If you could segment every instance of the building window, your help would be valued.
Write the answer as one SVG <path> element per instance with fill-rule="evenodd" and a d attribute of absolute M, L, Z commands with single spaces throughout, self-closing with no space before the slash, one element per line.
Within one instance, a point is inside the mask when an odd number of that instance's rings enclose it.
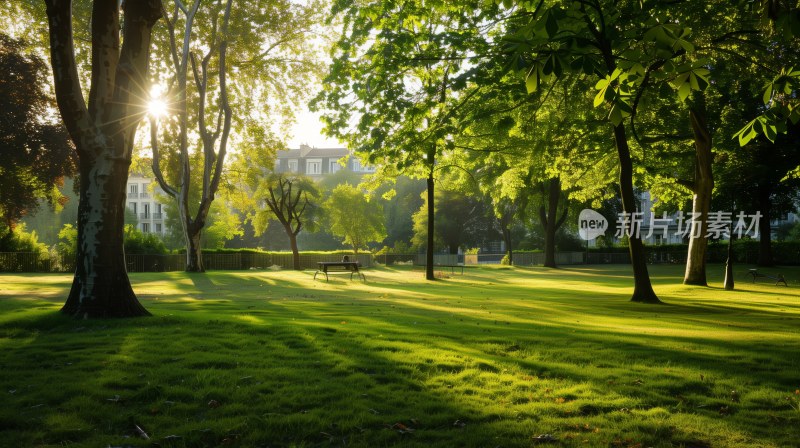
<path fill-rule="evenodd" d="M 135 202 L 130 202 L 129 205 L 129 207 L 134 214 L 138 213 L 137 212 L 137 203 Z"/>
<path fill-rule="evenodd" d="M 321 168 L 322 164 L 321 159 L 309 159 L 306 163 L 306 174 L 311 175 L 317 175 L 322 174 Z"/>
<path fill-rule="evenodd" d="M 298 160 L 296 159 L 291 159 L 289 160 L 288 161 L 288 171 L 293 172 L 298 172 Z"/>
<path fill-rule="evenodd" d="M 341 166 L 338 162 L 338 160 L 331 160 L 329 166 L 329 173 L 334 173 L 338 172 L 341 168 Z"/>
<path fill-rule="evenodd" d="M 156 223 L 155 226 L 155 232 L 161 234 L 162 232 L 162 224 L 158 223 Z"/>
<path fill-rule="evenodd" d="M 151 232 L 150 231 L 150 227 L 149 223 L 141 223 L 142 232 L 147 233 Z"/>
<path fill-rule="evenodd" d="M 129 197 L 133 198 L 137 198 L 138 196 L 138 184 L 130 184 L 129 187 Z"/>
<path fill-rule="evenodd" d="M 276 159 L 275 161 L 274 170 L 276 172 L 280 172 L 281 165 L 281 161 L 280 159 Z"/>
<path fill-rule="evenodd" d="M 360 160 L 356 159 L 358 158 L 353 158 L 352 161 L 352 171 L 355 172 L 360 172 L 361 170 L 361 165 Z"/>
<path fill-rule="evenodd" d="M 141 215 L 141 218 L 144 219 L 149 219 L 150 217 L 150 204 L 148 203 L 144 203 L 143 206 L 143 211 Z"/>

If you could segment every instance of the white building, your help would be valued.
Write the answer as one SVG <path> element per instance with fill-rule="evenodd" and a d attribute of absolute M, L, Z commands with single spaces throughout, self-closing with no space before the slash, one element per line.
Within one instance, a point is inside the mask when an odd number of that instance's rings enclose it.
<path fill-rule="evenodd" d="M 301 145 L 296 149 L 291 149 L 284 151 L 278 151 L 276 155 L 275 172 L 290 172 L 302 174 L 317 179 L 345 168 L 357 173 L 367 174 L 375 171 L 374 167 L 362 166 L 359 159 L 355 157 L 345 148 L 317 148 L 306 145 Z"/>
<path fill-rule="evenodd" d="M 145 233 L 154 233 L 162 235 L 166 232 L 164 222 L 166 217 L 163 204 L 159 203 L 152 192 L 150 186 L 153 182 L 153 179 L 138 173 L 131 173 L 128 180 L 126 192 L 126 202 L 127 206 L 137 217 L 138 223 L 137 228 Z M 157 186 L 152 190 L 163 195 L 162 190 Z"/>

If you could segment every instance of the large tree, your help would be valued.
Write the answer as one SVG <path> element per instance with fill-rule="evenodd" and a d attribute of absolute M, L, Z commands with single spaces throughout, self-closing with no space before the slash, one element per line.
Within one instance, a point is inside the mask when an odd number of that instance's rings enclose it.
<path fill-rule="evenodd" d="M 168 112 L 176 114 L 177 122 L 168 122 L 160 136 L 165 143 L 163 152 L 158 144 L 157 119 L 151 119 L 151 136 L 153 151 L 153 171 L 162 189 L 177 202 L 187 251 L 186 271 L 203 272 L 201 243 L 211 207 L 220 187 L 229 146 L 235 144 L 238 151 L 247 151 L 265 141 L 259 137 L 271 135 L 267 130 L 279 121 L 292 119 L 293 104 L 306 95 L 305 83 L 314 78 L 319 70 L 313 60 L 314 46 L 304 41 L 319 23 L 319 2 L 313 1 L 303 4 L 287 0 L 260 0 L 233 4 L 231 0 L 192 1 L 188 6 L 177 0 L 167 18 L 168 52 L 158 55 L 172 71 L 158 74 L 171 88 L 167 94 Z"/>
<path fill-rule="evenodd" d="M 683 100 L 693 91 L 703 90 L 707 85 L 708 70 L 702 63 L 686 58 L 696 50 L 689 40 L 692 30 L 673 20 L 670 14 L 671 5 L 653 1 L 629 2 L 561 0 L 548 3 L 546 7 L 522 11 L 507 38 L 517 68 L 522 65 L 529 89 L 533 91 L 552 78 L 562 78 L 566 72 L 578 73 L 596 82 L 594 107 L 605 107 L 618 159 L 619 185 L 624 211 L 635 221 L 635 213 L 640 212 L 634 189 L 634 159 L 629 137 L 629 126 L 625 121 L 637 111 L 637 92 L 646 87 L 654 80 L 668 80 Z M 642 240 L 632 225 L 627 231 L 629 235 L 629 249 L 634 276 L 633 302 L 660 303 L 651 285 Z"/>
<path fill-rule="evenodd" d="M 228 33 L 232 1 L 214 3 L 206 13 L 210 17 L 211 31 L 207 41 L 193 42 L 192 35 L 198 33 L 194 23 L 201 1 L 195 0 L 188 8 L 179 1 L 175 2 L 174 11 L 167 21 L 172 60 L 174 67 L 177 92 L 177 101 L 169 107 L 177 110 L 178 120 L 178 166 L 179 172 L 177 186 L 170 185 L 161 170 L 161 154 L 158 142 L 158 117 L 151 115 L 150 124 L 151 131 L 152 167 L 156 179 L 164 192 L 176 200 L 186 247 L 186 272 L 203 272 L 201 236 L 221 180 L 232 123 L 232 111 L 228 98 L 227 63 Z M 190 150 L 190 105 L 197 105 L 192 112 L 200 139 L 199 146 L 203 149 L 197 152 L 202 159 L 202 189 L 199 195 L 199 205 L 194 208 L 190 202 L 192 186 L 192 154 Z M 193 102 L 189 97 L 188 75 L 190 62 L 196 97 Z M 183 38 L 182 45 L 177 47 L 176 26 L 180 21 L 184 28 L 180 34 Z M 197 45 L 204 49 L 200 61 L 194 52 Z M 216 83 L 208 81 L 214 77 L 212 70 L 216 70 L 217 78 Z M 216 104 L 209 104 L 212 97 L 217 99 Z M 212 58 L 216 66 L 211 68 Z"/>
<path fill-rule="evenodd" d="M 149 59 L 152 28 L 161 16 L 161 2 L 157 0 L 127 1 L 120 6 L 118 0 L 97 0 L 93 2 L 91 22 L 91 84 L 87 101 L 84 97 L 74 53 L 72 21 L 72 2 L 68 0 L 45 0 L 49 26 L 51 57 L 58 107 L 77 152 L 79 163 L 80 194 L 78 221 L 78 244 L 76 270 L 71 290 L 62 311 L 67 314 L 80 317 L 122 317 L 148 315 L 135 296 L 127 274 L 123 247 L 124 203 L 126 186 L 136 130 L 146 111 Z M 120 12 L 124 17 L 124 25 L 120 33 Z"/>
<path fill-rule="evenodd" d="M 322 91 L 312 106 L 328 110 L 324 116 L 329 134 L 345 141 L 370 164 L 414 177 L 425 178 L 427 183 L 428 248 L 433 247 L 434 205 L 437 160 L 447 148 L 449 139 L 458 132 L 453 127 L 453 111 L 462 101 L 452 102 L 474 74 L 469 59 L 471 54 L 486 51 L 486 20 L 494 20 L 494 8 L 480 9 L 485 2 L 412 1 L 400 3 L 390 0 L 377 0 L 364 3 L 337 2 L 332 13 L 340 18 L 344 28 L 341 37 L 333 49 L 333 61 Z M 426 278 L 434 281 L 433 254 L 429 249 L 427 256 Z"/>
<path fill-rule="evenodd" d="M 66 200 L 57 187 L 63 184 L 63 177 L 74 175 L 77 165 L 77 160 L 64 125 L 47 119 L 48 109 L 54 104 L 45 87 L 47 74 L 45 62 L 34 52 L 28 50 L 26 42 L 14 39 L 5 34 L 0 33 L 0 85 L 0 184 L 0 226 L 10 233 L 18 221 L 43 199 L 54 207 Z"/>

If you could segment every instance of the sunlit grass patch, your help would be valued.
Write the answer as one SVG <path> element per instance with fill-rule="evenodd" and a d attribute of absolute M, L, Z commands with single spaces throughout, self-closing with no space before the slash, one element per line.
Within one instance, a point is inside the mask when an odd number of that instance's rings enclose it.
<path fill-rule="evenodd" d="M 130 320 L 74 321 L 57 313 L 71 281 L 66 275 L 0 275 L 0 378 L 2 443 L 11 446 L 237 446 L 482 446 L 529 447 L 543 441 L 537 436 L 551 434 L 550 446 L 767 447 L 795 446 L 800 433 L 800 295 L 797 288 L 740 282 L 735 292 L 721 290 L 721 266 L 712 266 L 711 288 L 683 287 L 680 266 L 651 266 L 657 292 L 668 305 L 656 306 L 629 303 L 631 280 L 627 266 L 557 269 L 480 267 L 430 283 L 408 267 L 366 270 L 367 283 L 339 276 L 313 281 L 313 271 L 132 274 L 133 286 L 153 317 Z M 782 270 L 788 279 L 798 279 L 798 270 Z"/>

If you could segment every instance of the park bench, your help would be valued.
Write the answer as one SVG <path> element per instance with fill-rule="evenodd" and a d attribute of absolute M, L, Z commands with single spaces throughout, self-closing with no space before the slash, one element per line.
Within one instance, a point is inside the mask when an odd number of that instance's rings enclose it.
<path fill-rule="evenodd" d="M 326 281 L 330 281 L 328 277 L 329 272 L 349 272 L 351 281 L 353 279 L 353 275 L 357 275 L 363 281 L 367 281 L 364 275 L 360 270 L 360 262 L 356 261 L 349 261 L 349 259 L 346 255 L 341 262 L 317 262 L 318 268 L 314 275 L 314 281 L 319 273 L 325 273 Z"/>
<path fill-rule="evenodd" d="M 752 276 L 752 282 L 755 284 L 756 278 L 763 277 L 775 280 L 776 287 L 780 282 L 781 283 L 788 287 L 787 281 L 782 274 L 777 274 L 777 276 L 774 276 L 758 272 L 758 269 L 749 269 L 748 274 Z"/>

